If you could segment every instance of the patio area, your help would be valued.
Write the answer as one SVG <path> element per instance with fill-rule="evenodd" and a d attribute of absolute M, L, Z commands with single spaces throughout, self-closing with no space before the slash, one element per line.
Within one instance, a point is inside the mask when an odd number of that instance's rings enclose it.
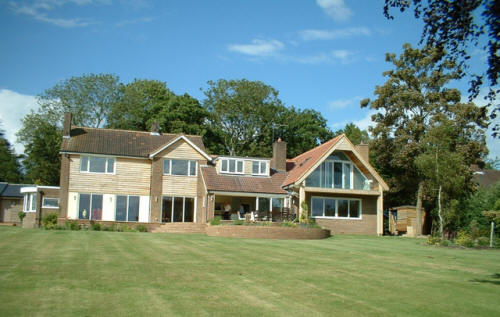
<path fill-rule="evenodd" d="M 242 193 L 234 194 L 222 193 L 210 195 L 210 200 L 212 204 L 213 217 L 219 217 L 224 221 L 244 220 L 247 221 L 268 221 L 279 222 L 285 220 L 292 220 L 296 217 L 295 213 L 291 211 L 289 199 L 285 195 L 281 196 L 277 195 L 259 195 Z"/>

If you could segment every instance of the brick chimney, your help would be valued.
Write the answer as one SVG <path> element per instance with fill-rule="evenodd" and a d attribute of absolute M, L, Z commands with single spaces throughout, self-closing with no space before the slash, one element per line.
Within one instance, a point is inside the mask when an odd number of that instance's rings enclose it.
<path fill-rule="evenodd" d="M 155 120 L 151 125 L 150 134 L 153 135 L 160 135 L 160 126 L 157 120 Z"/>
<path fill-rule="evenodd" d="M 287 144 L 286 142 L 281 140 L 279 137 L 277 141 L 273 143 L 273 157 L 271 161 L 271 168 L 275 169 L 277 171 L 286 171 L 286 160 Z"/>
<path fill-rule="evenodd" d="M 71 127 L 72 121 L 72 113 L 68 112 L 65 112 L 64 114 L 63 133 L 63 138 L 70 138 Z"/>
<path fill-rule="evenodd" d="M 355 146 L 356 149 L 363 159 L 367 162 L 369 162 L 369 145 L 367 144 L 362 143 L 360 144 Z"/>

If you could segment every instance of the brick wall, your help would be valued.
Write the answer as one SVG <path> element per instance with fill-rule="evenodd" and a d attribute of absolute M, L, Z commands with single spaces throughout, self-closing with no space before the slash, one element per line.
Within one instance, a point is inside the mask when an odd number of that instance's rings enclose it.
<path fill-rule="evenodd" d="M 278 227 L 272 226 L 268 227 L 260 226 L 237 226 L 231 225 L 227 226 L 221 225 L 216 226 L 207 226 L 206 233 L 209 236 L 229 237 L 252 238 L 275 239 L 322 239 L 330 236 L 330 231 L 328 230 L 316 228 L 296 228 Z"/>
<path fill-rule="evenodd" d="M 18 224 L 20 225 L 21 223 L 19 219 L 18 214 L 23 208 L 23 198 L 0 198 L 0 221 Z"/>

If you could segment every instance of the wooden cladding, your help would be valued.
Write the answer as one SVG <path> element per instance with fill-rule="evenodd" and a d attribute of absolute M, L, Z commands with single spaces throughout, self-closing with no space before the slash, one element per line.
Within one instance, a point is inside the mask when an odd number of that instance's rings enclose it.
<path fill-rule="evenodd" d="M 70 155 L 70 162 L 69 191 L 74 192 L 87 192 L 117 194 L 134 194 L 144 196 L 149 196 L 150 190 L 151 162 L 147 159 L 138 159 L 116 158 L 115 169 L 115 174 L 84 173 L 80 172 L 80 156 L 76 155 Z"/>

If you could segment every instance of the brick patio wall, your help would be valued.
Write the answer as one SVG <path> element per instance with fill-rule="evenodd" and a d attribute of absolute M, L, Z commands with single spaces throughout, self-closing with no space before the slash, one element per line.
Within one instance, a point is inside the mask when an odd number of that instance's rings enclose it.
<path fill-rule="evenodd" d="M 220 225 L 218 226 L 207 226 L 206 233 L 208 236 L 227 237 L 252 238 L 275 239 L 322 239 L 330 236 L 330 230 L 315 228 L 297 228 L 277 227 L 273 226 L 269 227 L 259 226 L 236 226 L 232 225 L 228 226 Z"/>

